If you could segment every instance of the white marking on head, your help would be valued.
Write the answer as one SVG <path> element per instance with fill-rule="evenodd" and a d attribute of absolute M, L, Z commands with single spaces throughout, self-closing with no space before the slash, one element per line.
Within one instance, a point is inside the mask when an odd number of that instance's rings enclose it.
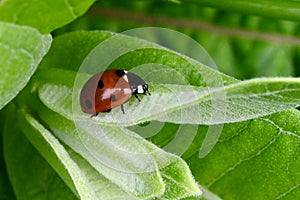
<path fill-rule="evenodd" d="M 127 75 L 126 74 L 121 78 L 124 78 L 126 82 L 129 82 Z"/>
<path fill-rule="evenodd" d="M 138 93 L 141 93 L 139 94 L 144 93 L 143 86 L 141 85 L 139 85 L 137 89 L 138 89 Z"/>

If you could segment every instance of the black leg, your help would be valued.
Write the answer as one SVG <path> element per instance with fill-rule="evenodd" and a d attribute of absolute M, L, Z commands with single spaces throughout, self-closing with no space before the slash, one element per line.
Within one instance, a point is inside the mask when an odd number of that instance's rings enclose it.
<path fill-rule="evenodd" d="M 91 115 L 91 118 L 98 116 L 98 113 L 94 113 L 96 114 Z"/>
<path fill-rule="evenodd" d="M 125 114 L 124 107 L 122 103 L 121 105 L 121 109 L 123 113 L 124 114 Z"/>
<path fill-rule="evenodd" d="M 134 94 L 135 98 L 138 99 L 139 103 L 141 101 L 137 94 Z"/>

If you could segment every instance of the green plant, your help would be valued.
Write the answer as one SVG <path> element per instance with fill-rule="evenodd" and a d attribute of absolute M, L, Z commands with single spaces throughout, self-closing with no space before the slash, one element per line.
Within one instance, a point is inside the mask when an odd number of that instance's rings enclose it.
<path fill-rule="evenodd" d="M 299 151 L 300 147 L 300 114 L 296 107 L 300 105 L 300 79 L 290 77 L 299 75 L 298 63 L 299 57 L 297 30 L 298 26 L 297 20 L 299 3 L 292 1 L 279 2 L 274 8 L 272 1 L 231 1 L 229 6 L 221 1 L 185 1 L 133 1 L 129 2 L 109 1 L 33 1 L 7 0 L 0 2 L 0 66 L 2 77 L 0 86 L 1 146 L 0 198 L 7 199 L 151 199 L 200 199 L 297 199 L 300 195 Z M 96 120 L 82 113 L 78 117 L 75 113 L 81 75 L 85 81 L 87 76 L 79 71 L 87 55 L 100 43 L 114 37 L 129 45 L 143 47 L 126 53 L 110 63 L 108 67 L 132 70 L 137 66 L 143 66 L 148 64 L 168 67 L 175 75 L 170 78 L 149 80 L 151 97 L 143 98 L 140 103 L 130 101 L 126 106 L 129 115 L 123 115 L 117 108 L 107 117 L 100 117 Z M 168 24 L 191 36 L 206 48 L 223 73 L 214 70 L 185 55 L 139 38 L 113 32 L 139 27 L 140 23 L 154 25 Z M 146 137 L 145 128 L 150 124 L 161 128 L 156 134 Z M 177 76 L 185 78 L 183 82 L 171 84 L 169 79 L 174 80 Z M 190 49 L 191 45 L 176 40 L 179 45 Z M 190 143 L 186 149 L 181 149 L 183 141 Z M 222 80 L 216 85 L 208 85 L 217 79 Z M 163 105 L 163 111 L 156 109 L 156 105 Z M 221 113 L 220 118 L 214 117 L 213 112 Z M 157 68 L 153 68 L 153 73 L 162 74 Z M 150 108 L 146 113 L 142 108 Z"/>

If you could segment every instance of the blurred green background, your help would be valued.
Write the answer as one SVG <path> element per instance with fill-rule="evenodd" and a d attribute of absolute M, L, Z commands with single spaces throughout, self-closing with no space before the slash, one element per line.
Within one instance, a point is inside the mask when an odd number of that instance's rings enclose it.
<path fill-rule="evenodd" d="M 201 2 L 187 1 L 188 2 L 158 0 L 142 1 L 99 0 L 82 16 L 70 24 L 53 32 L 53 36 L 76 30 L 109 30 L 115 32 L 120 32 L 139 27 L 163 27 L 179 31 L 186 34 L 194 39 L 206 49 L 217 65 L 219 70 L 227 74 L 243 80 L 255 77 L 272 76 L 299 76 L 300 70 L 297 66 L 299 62 L 299 49 L 300 39 L 298 38 L 299 26 L 298 22 L 285 20 L 281 20 L 270 15 L 269 18 L 256 15 L 249 15 L 247 10 L 239 9 L 231 10 L 230 8 L 221 10 L 216 8 L 202 6 Z"/>

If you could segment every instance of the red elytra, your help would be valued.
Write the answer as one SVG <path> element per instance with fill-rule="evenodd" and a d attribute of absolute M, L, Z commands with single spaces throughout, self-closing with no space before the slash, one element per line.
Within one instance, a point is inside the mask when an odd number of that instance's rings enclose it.
<path fill-rule="evenodd" d="M 140 102 L 140 100 L 137 94 L 143 94 L 145 95 L 150 94 L 148 90 L 148 85 L 145 81 L 135 74 L 124 70 L 115 69 L 111 70 L 107 70 L 98 73 L 93 76 L 86 82 L 81 91 L 80 96 L 80 102 L 81 108 L 83 112 L 91 114 L 96 115 L 101 112 L 110 112 L 113 107 L 121 106 L 122 112 L 125 113 L 124 111 L 123 104 L 130 100 L 131 96 L 134 95 Z"/>

